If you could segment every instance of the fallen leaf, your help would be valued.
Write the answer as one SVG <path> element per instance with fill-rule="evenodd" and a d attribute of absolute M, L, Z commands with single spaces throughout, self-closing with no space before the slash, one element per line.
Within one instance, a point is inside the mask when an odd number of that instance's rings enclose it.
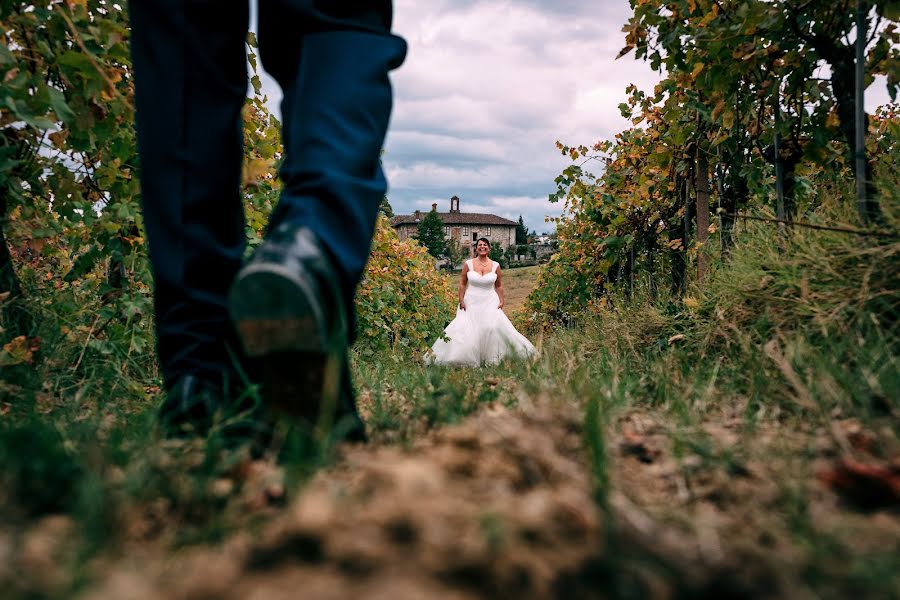
<path fill-rule="evenodd" d="M 3 346 L 3 351 L 0 355 L 0 366 L 7 366 L 25 363 L 31 364 L 34 352 L 30 349 L 30 345 L 26 337 L 23 335 L 15 338 Z"/>
<path fill-rule="evenodd" d="M 648 464 L 652 463 L 661 456 L 662 452 L 659 448 L 652 447 L 647 441 L 645 437 L 630 431 L 624 431 L 620 443 L 620 448 L 624 454 L 634 456 L 640 461 Z"/>
<path fill-rule="evenodd" d="M 900 506 L 900 466 L 880 463 L 864 463 L 848 458 L 844 458 L 831 467 L 819 472 L 818 477 L 820 481 L 849 501 L 864 509 L 870 510 Z"/>

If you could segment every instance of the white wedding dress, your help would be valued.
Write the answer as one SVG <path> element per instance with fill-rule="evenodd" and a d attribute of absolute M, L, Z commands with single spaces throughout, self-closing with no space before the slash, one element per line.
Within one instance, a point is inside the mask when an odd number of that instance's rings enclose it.
<path fill-rule="evenodd" d="M 491 271 L 483 275 L 476 271 L 472 259 L 468 263 L 469 270 L 466 275 L 468 282 L 464 296 L 465 310 L 458 309 L 455 317 L 446 328 L 444 333 L 448 340 L 438 339 L 432 347 L 432 353 L 427 360 L 440 365 L 476 366 L 483 364 L 496 364 L 503 358 L 511 356 L 529 357 L 535 353 L 535 348 L 529 340 L 517 331 L 506 315 L 499 307 L 499 297 L 495 289 L 498 263 L 492 261 Z"/>

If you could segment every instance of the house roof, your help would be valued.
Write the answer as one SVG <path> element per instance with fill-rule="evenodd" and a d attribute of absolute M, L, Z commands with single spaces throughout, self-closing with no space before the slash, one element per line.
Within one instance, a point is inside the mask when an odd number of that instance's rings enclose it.
<path fill-rule="evenodd" d="M 448 226 L 457 225 L 477 225 L 500 226 L 515 226 L 518 224 L 514 221 L 490 214 L 456 212 L 448 213 L 443 213 L 439 212 L 438 214 L 444 224 Z M 415 215 L 397 215 L 391 220 L 391 224 L 395 227 L 404 224 L 413 224 L 417 223 Z M 422 212 L 422 217 L 428 213 Z"/>

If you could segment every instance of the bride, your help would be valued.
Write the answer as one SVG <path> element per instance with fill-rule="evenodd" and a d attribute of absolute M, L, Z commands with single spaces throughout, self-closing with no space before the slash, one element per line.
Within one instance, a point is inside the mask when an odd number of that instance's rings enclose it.
<path fill-rule="evenodd" d="M 499 264 L 489 258 L 490 242 L 485 238 L 480 238 L 476 244 L 476 258 L 466 261 L 462 270 L 459 285 L 459 307 L 455 317 L 445 330 L 444 334 L 447 340 L 439 339 L 433 344 L 431 361 L 436 364 L 478 366 L 484 363 L 495 364 L 507 356 L 532 356 L 535 352 L 535 348 L 528 339 L 518 332 L 503 311 L 504 297 Z"/>

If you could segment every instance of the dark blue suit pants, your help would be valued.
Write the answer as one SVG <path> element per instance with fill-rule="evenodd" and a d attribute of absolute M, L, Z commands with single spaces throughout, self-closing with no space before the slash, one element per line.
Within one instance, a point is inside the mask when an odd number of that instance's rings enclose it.
<path fill-rule="evenodd" d="M 240 187 L 242 147 L 241 109 L 248 89 L 245 44 L 249 13 L 247 0 L 131 0 L 132 42 L 144 223 L 155 282 L 155 305 L 159 360 L 168 386 L 183 374 L 234 377 L 246 367 L 227 314 L 226 294 L 245 254 L 246 238 Z M 367 259 L 378 209 L 387 187 L 379 159 L 393 101 L 388 72 L 403 63 L 406 42 L 390 33 L 392 15 L 391 0 L 259 0 L 259 48 L 263 66 L 283 89 L 282 116 L 285 154 L 280 173 L 284 189 L 269 227 L 289 220 L 311 227 L 331 254 L 349 305 Z"/>

